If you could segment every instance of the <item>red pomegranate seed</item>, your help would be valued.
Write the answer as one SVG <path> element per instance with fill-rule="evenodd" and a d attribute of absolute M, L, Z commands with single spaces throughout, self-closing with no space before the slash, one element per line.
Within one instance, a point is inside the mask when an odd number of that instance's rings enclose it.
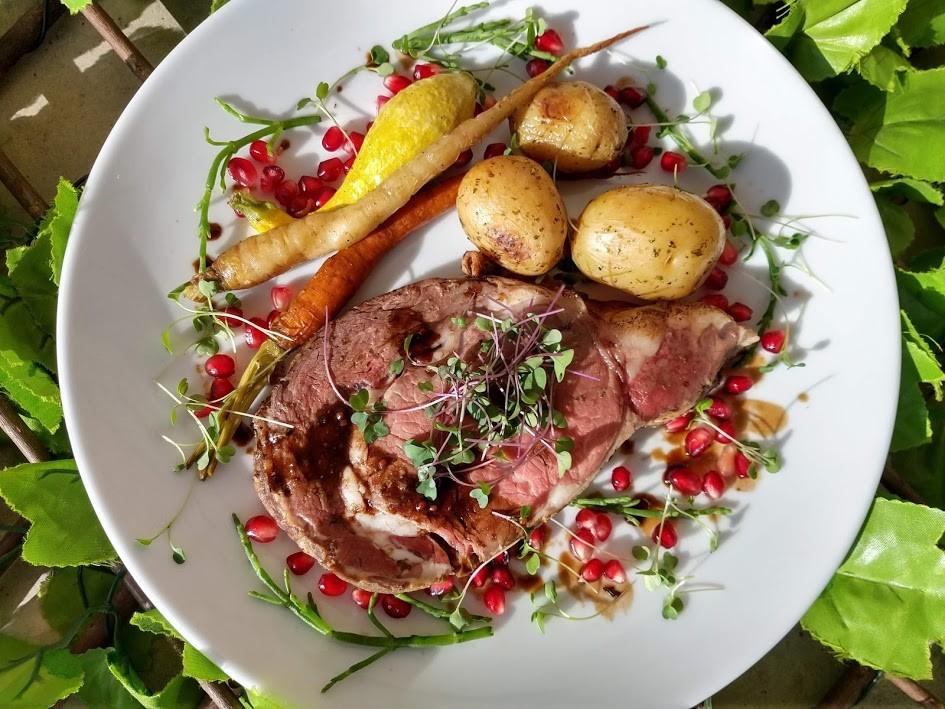
<path fill-rule="evenodd" d="M 750 389 L 753 385 L 753 380 L 749 377 L 745 375 L 729 375 L 724 382 L 723 387 L 728 393 L 735 394 L 740 394 Z"/>
<path fill-rule="evenodd" d="M 365 136 L 362 132 L 353 131 L 348 134 L 349 139 L 345 145 L 345 151 L 350 155 L 354 156 L 361 150 Z"/>
<path fill-rule="evenodd" d="M 660 158 L 660 165 L 663 170 L 671 173 L 680 174 L 684 172 L 687 166 L 687 160 L 685 156 L 674 151 L 664 151 Z"/>
<path fill-rule="evenodd" d="M 606 85 L 604 88 L 605 93 L 615 100 L 619 100 L 620 90 L 616 86 L 612 85 Z"/>
<path fill-rule="evenodd" d="M 709 415 L 717 419 L 724 420 L 731 418 L 733 411 L 731 404 L 727 401 L 718 397 L 712 397 L 710 406 L 705 410 Z"/>
<path fill-rule="evenodd" d="M 343 161 L 336 157 L 330 158 L 319 163 L 317 170 L 317 177 L 325 182 L 334 182 L 340 177 L 343 171 Z"/>
<path fill-rule="evenodd" d="M 373 596 L 373 592 L 358 588 L 352 590 L 352 599 L 356 605 L 364 609 L 367 609 Z"/>
<path fill-rule="evenodd" d="M 272 309 L 268 314 L 266 319 L 267 327 L 268 329 L 272 330 L 274 325 L 276 321 L 283 312 L 277 309 Z"/>
<path fill-rule="evenodd" d="M 298 185 L 302 194 L 309 195 L 314 195 L 325 186 L 322 181 L 313 176 L 307 175 L 302 175 L 298 181 Z"/>
<path fill-rule="evenodd" d="M 734 463 L 737 477 L 742 478 L 746 478 L 750 476 L 751 462 L 741 451 L 738 451 L 735 456 Z"/>
<path fill-rule="evenodd" d="M 383 83 L 386 89 L 389 90 L 393 95 L 398 93 L 414 82 L 408 77 L 397 74 L 390 74 L 384 78 Z"/>
<path fill-rule="evenodd" d="M 687 428 L 693 417 L 693 413 L 690 412 L 683 415 L 676 417 L 665 424 L 666 431 L 670 433 L 674 433 L 682 431 Z"/>
<path fill-rule="evenodd" d="M 677 544 L 678 536 L 674 525 L 670 520 L 666 520 L 657 525 L 653 532 L 652 539 L 662 547 L 668 549 L 672 548 Z"/>
<path fill-rule="evenodd" d="M 258 515 L 251 518 L 245 523 L 244 528 L 247 536 L 252 540 L 259 543 L 268 543 L 273 541 L 278 534 L 279 529 L 274 519 L 267 515 Z"/>
<path fill-rule="evenodd" d="M 593 528 L 594 535 L 598 541 L 605 541 L 611 535 L 613 526 L 610 517 L 605 513 L 598 513 L 595 518 Z"/>
<path fill-rule="evenodd" d="M 286 310 L 292 299 L 292 289 L 286 286 L 275 286 L 271 288 L 270 293 L 271 301 L 275 309 L 280 310 Z"/>
<path fill-rule="evenodd" d="M 256 161 L 265 165 L 275 162 L 276 156 L 270 153 L 268 142 L 263 140 L 255 140 L 250 144 L 249 151 L 251 157 Z"/>
<path fill-rule="evenodd" d="M 285 173 L 283 169 L 276 165 L 267 165 L 263 167 L 260 180 L 260 187 L 263 192 L 271 193 L 285 180 Z"/>
<path fill-rule="evenodd" d="M 439 64 L 425 63 L 419 63 L 415 65 L 413 75 L 415 80 L 427 78 L 442 73 L 442 68 Z"/>
<path fill-rule="evenodd" d="M 769 352 L 776 354 L 781 352 L 785 343 L 785 333 L 780 330 L 770 330 L 761 335 L 760 341 L 762 348 Z"/>
<path fill-rule="evenodd" d="M 530 59 L 526 64 L 526 71 L 529 77 L 533 78 L 545 72 L 550 67 L 550 63 L 544 59 Z"/>
<path fill-rule="evenodd" d="M 468 149 L 459 154 L 459 155 L 454 163 L 454 167 L 462 167 L 469 163 L 472 159 L 473 155 L 473 151 L 470 149 Z"/>
<path fill-rule="evenodd" d="M 646 168 L 652 161 L 655 155 L 654 149 L 646 145 L 633 147 L 630 151 L 630 159 L 629 163 L 631 167 L 638 170 Z"/>
<path fill-rule="evenodd" d="M 326 572 L 319 578 L 318 585 L 319 591 L 324 595 L 332 597 L 338 596 L 344 593 L 347 589 L 348 584 L 331 572 Z"/>
<path fill-rule="evenodd" d="M 231 381 L 225 378 L 216 378 L 212 380 L 209 393 L 209 400 L 212 402 L 218 402 L 234 390 L 235 388 Z"/>
<path fill-rule="evenodd" d="M 355 162 L 357 156 L 352 155 L 344 161 L 343 165 L 345 174 L 349 173 L 353 166 Z"/>
<path fill-rule="evenodd" d="M 720 473 L 716 470 L 710 470 L 704 475 L 703 482 L 703 490 L 711 499 L 718 499 L 724 494 L 725 488 L 724 480 Z"/>
<path fill-rule="evenodd" d="M 490 143 L 485 149 L 483 157 L 486 159 L 503 155 L 506 149 L 506 143 Z"/>
<path fill-rule="evenodd" d="M 324 187 L 318 194 L 315 199 L 314 204 L 315 208 L 318 209 L 325 205 L 334 195 L 336 191 L 334 188 L 328 187 Z"/>
<path fill-rule="evenodd" d="M 345 140 L 343 132 L 340 127 L 333 125 L 326 130 L 321 142 L 324 149 L 330 151 L 335 151 L 341 148 Z"/>
<path fill-rule="evenodd" d="M 604 571 L 605 576 L 615 582 L 622 583 L 626 581 L 626 572 L 622 563 L 616 559 L 611 559 L 605 564 Z"/>
<path fill-rule="evenodd" d="M 506 604 L 505 591 L 500 586 L 492 585 L 483 593 L 483 602 L 490 613 L 494 616 L 502 615 L 505 611 L 505 602 Z"/>
<path fill-rule="evenodd" d="M 298 194 L 290 200 L 289 204 L 286 210 L 293 218 L 300 218 L 305 216 L 314 209 L 314 200 L 311 196 L 303 194 Z"/>
<path fill-rule="evenodd" d="M 620 492 L 627 490 L 631 485 L 631 481 L 632 477 L 631 472 L 626 466 L 618 466 L 612 471 L 611 484 L 615 491 Z"/>
<path fill-rule="evenodd" d="M 629 142 L 631 146 L 645 146 L 649 139 L 651 131 L 651 126 L 647 125 L 635 126 L 630 133 L 630 137 Z"/>
<path fill-rule="evenodd" d="M 549 28 L 535 38 L 535 45 L 536 49 L 558 56 L 562 54 L 564 50 L 564 44 L 559 34 L 553 29 Z"/>
<path fill-rule="evenodd" d="M 714 439 L 714 432 L 707 428 L 701 427 L 697 427 L 688 432 L 685 439 L 685 449 L 688 455 L 692 457 L 697 457 L 706 452 L 711 445 Z"/>
<path fill-rule="evenodd" d="M 314 558 L 304 552 L 300 551 L 289 555 L 286 559 L 286 564 L 290 571 L 295 575 L 303 575 L 309 571 L 313 566 L 315 562 Z"/>
<path fill-rule="evenodd" d="M 244 314 L 242 310 L 238 307 L 228 306 L 223 308 L 220 315 L 218 316 L 221 322 L 232 329 L 237 329 L 243 326 L 245 324 L 239 318 L 243 318 Z"/>
<path fill-rule="evenodd" d="M 709 274 L 704 284 L 706 288 L 713 290 L 720 290 L 724 289 L 728 282 L 728 274 L 723 269 L 716 267 Z"/>
<path fill-rule="evenodd" d="M 730 229 L 732 224 L 732 217 L 728 214 L 722 214 L 721 217 L 723 224 L 724 228 L 726 231 Z"/>
<path fill-rule="evenodd" d="M 387 95 L 378 95 L 375 100 L 376 112 L 380 112 L 383 107 L 393 96 Z"/>
<path fill-rule="evenodd" d="M 699 494 L 702 488 L 702 482 L 698 473 L 685 466 L 673 466 L 669 471 L 667 475 L 668 480 L 672 487 L 682 494 L 688 496 L 694 496 Z M 698 430 L 706 430 L 704 429 L 695 429 Z"/>
<path fill-rule="evenodd" d="M 497 585 L 506 590 L 512 590 L 515 586 L 515 580 L 508 568 L 504 566 L 501 566 L 494 569 L 491 576 L 492 583 Z"/>
<path fill-rule="evenodd" d="M 711 293 L 703 296 L 700 300 L 721 310 L 727 311 L 729 304 L 727 297 L 719 293 Z"/>
<path fill-rule="evenodd" d="M 727 445 L 733 442 L 737 437 L 734 424 L 730 421 L 723 421 L 718 423 L 719 432 L 716 431 L 715 440 L 723 445 Z"/>
<path fill-rule="evenodd" d="M 380 599 L 380 605 L 388 616 L 395 619 L 401 619 L 407 617 L 410 613 L 412 609 L 412 605 L 403 600 L 388 594 L 383 594 Z"/>
<path fill-rule="evenodd" d="M 570 537 L 569 544 L 571 551 L 575 557 L 582 561 L 587 561 L 592 555 L 594 551 L 594 536 L 590 529 L 579 529 L 575 535 Z"/>
<path fill-rule="evenodd" d="M 227 171 L 234 182 L 241 186 L 248 188 L 252 188 L 256 186 L 258 175 L 255 165 L 248 159 L 241 157 L 232 157 L 227 164 Z"/>
<path fill-rule="evenodd" d="M 580 571 L 582 578 L 588 582 L 594 582 L 600 579 L 604 572 L 604 564 L 600 559 L 592 558 L 586 562 Z"/>
<path fill-rule="evenodd" d="M 205 371 L 212 377 L 218 377 L 227 378 L 231 376 L 235 373 L 235 362 L 233 358 L 225 354 L 217 354 L 208 358 L 205 364 Z"/>
<path fill-rule="evenodd" d="M 640 90 L 635 87 L 629 86 L 620 89 L 618 101 L 632 109 L 634 109 L 642 105 L 646 99 L 646 95 Z"/>
<path fill-rule="evenodd" d="M 477 588 L 483 587 L 489 578 L 489 570 L 488 566 L 483 566 L 474 574 L 472 581 L 472 585 Z"/>
<path fill-rule="evenodd" d="M 587 508 L 583 508 L 578 513 L 575 520 L 575 525 L 576 529 L 592 529 L 595 522 L 596 515 L 597 513 L 592 510 Z"/>
<path fill-rule="evenodd" d="M 452 578 L 449 578 L 445 580 L 434 582 L 427 590 L 428 594 L 434 597 L 438 597 L 450 592 L 456 587 Z"/>
<path fill-rule="evenodd" d="M 704 199 L 719 212 L 723 212 L 732 203 L 733 197 L 730 188 L 723 184 L 718 184 L 710 187 L 707 191 Z"/>
<path fill-rule="evenodd" d="M 727 312 L 736 322 L 744 322 L 750 320 L 753 315 L 752 309 L 748 306 L 737 301 L 730 306 Z"/>
<path fill-rule="evenodd" d="M 201 419 L 206 418 L 215 411 L 209 407 L 205 406 L 195 411 L 195 416 Z"/>
<path fill-rule="evenodd" d="M 284 180 L 274 189 L 274 195 L 278 203 L 285 208 L 290 207 L 292 200 L 299 194 L 299 188 L 296 182 L 289 180 Z"/>
<path fill-rule="evenodd" d="M 530 531 L 528 542 L 531 547 L 535 549 L 542 549 L 547 540 L 548 534 L 548 529 L 545 525 L 542 525 Z"/>
<path fill-rule="evenodd" d="M 730 241 L 727 239 L 719 260 L 722 265 L 731 266 L 738 260 L 738 255 L 739 255 L 737 247 Z"/>
<path fill-rule="evenodd" d="M 266 329 L 267 323 L 262 318 L 254 317 L 248 319 L 253 326 L 247 326 L 244 335 L 247 346 L 252 349 L 257 349 L 267 340 L 267 336 L 263 330 Z"/>

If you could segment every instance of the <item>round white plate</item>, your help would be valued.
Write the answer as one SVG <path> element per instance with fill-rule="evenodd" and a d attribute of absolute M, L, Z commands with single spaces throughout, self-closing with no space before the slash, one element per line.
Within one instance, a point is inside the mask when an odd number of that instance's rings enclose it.
<path fill-rule="evenodd" d="M 807 221 L 825 238 L 810 238 L 802 253 L 818 280 L 788 268 L 785 310 L 807 367 L 773 372 L 751 394 L 789 408 L 789 424 L 778 440 L 785 461 L 782 473 L 763 476 L 754 492 L 726 496 L 738 512 L 726 522 L 719 551 L 707 555 L 705 538 L 694 532 L 684 539 L 680 572 L 720 589 L 689 594 L 685 612 L 674 623 L 660 618 L 660 595 L 646 592 L 638 579 L 631 608 L 612 621 L 550 622 L 543 636 L 529 622 L 529 601 L 523 597 L 496 623 L 496 638 L 438 650 L 399 651 L 321 696 L 318 689 L 329 677 L 368 653 L 321 638 L 284 611 L 246 597 L 257 585 L 229 522 L 232 511 L 245 518 L 261 510 L 250 485 L 250 460 L 243 455 L 196 488 L 171 533 L 189 560 L 175 565 L 164 538 L 143 549 L 134 539 L 156 533 L 175 514 L 192 485 L 190 473 L 174 473 L 175 454 L 160 435 L 193 441 L 193 431 L 168 426 L 169 401 L 156 389 L 156 378 L 171 386 L 184 374 L 199 382 L 192 360 L 168 358 L 158 339 L 165 324 L 182 314 L 164 295 L 187 276 L 197 247 L 194 210 L 214 151 L 202 139 L 205 124 L 218 137 L 236 137 L 247 130 L 213 105 L 212 97 L 223 96 L 252 112 L 287 114 L 298 99 L 361 61 L 368 48 L 435 19 L 449 3 L 284 1 L 273 3 L 234 1 L 188 37 L 160 66 L 125 110 L 100 154 L 86 187 L 66 258 L 59 312 L 59 361 L 68 426 L 85 484 L 102 523 L 133 576 L 176 628 L 234 678 L 299 706 L 625 706 L 690 706 L 723 687 L 756 661 L 799 619 L 843 559 L 873 495 L 891 433 L 899 373 L 899 325 L 891 263 L 879 218 L 859 168 L 830 116 L 804 82 L 763 37 L 714 0 L 544 3 L 544 14 L 573 47 L 643 23 L 659 23 L 610 52 L 579 64 L 577 76 L 602 85 L 626 76 L 657 84 L 659 103 L 681 113 L 700 90 L 713 89 L 724 130 L 721 150 L 747 155 L 733 175 L 741 200 L 754 212 L 769 198 L 778 199 L 786 215 L 833 215 Z M 448 214 L 388 256 L 357 296 L 362 299 L 429 275 L 459 274 L 457 259 L 467 245 L 454 214 Z M 763 260 L 757 258 L 734 270 L 729 291 L 761 311 L 766 298 Z M 289 174 L 313 173 L 321 132 L 292 131 Z M 381 92 L 377 77 L 365 74 L 345 92 L 339 110 L 349 120 L 351 99 L 373 112 L 373 96 Z M 344 598 L 321 603 L 326 615 L 340 626 L 370 631 L 362 613 Z M 581 182 L 562 184 L 572 217 L 603 184 Z M 631 460 L 640 489 L 658 488 L 659 468 L 638 455 Z M 278 575 L 291 546 L 281 541 L 260 549 L 264 562 Z M 714 181 L 692 168 L 681 177 L 682 186 L 699 192 Z M 233 216 L 217 198 L 211 216 L 237 239 Z M 489 11 L 494 16 L 521 17 L 528 3 L 510 0 Z M 249 312 L 267 313 L 267 286 L 248 299 Z M 399 630 L 433 627 L 415 614 L 407 621 L 391 622 Z M 294 581 L 300 593 L 314 588 L 318 570 Z M 314 270 L 309 263 L 281 280 L 298 284 Z M 645 176 L 623 179 L 668 181 L 655 164 Z M 630 531 L 614 547 L 629 557 Z M 652 65 L 658 53 L 670 62 L 662 73 Z M 186 321 L 174 339 L 185 343 Z"/>

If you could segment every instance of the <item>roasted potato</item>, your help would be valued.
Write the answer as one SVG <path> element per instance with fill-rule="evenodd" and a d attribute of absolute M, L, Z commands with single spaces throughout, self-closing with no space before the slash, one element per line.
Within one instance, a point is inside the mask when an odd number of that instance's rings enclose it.
<path fill-rule="evenodd" d="M 459 219 L 468 237 L 481 251 L 507 270 L 522 275 L 539 275 L 547 272 L 560 260 L 567 234 L 568 223 L 564 205 L 554 182 L 542 166 L 530 159 L 519 156 L 500 156 L 480 162 L 468 171 L 460 184 L 456 203 Z"/>
<path fill-rule="evenodd" d="M 627 138 L 628 128 L 626 116 L 617 102 L 597 86 L 580 81 L 551 84 L 539 91 L 530 103 L 518 109 L 510 118 L 511 130 L 517 134 L 519 148 L 526 155 L 541 162 L 550 161 L 563 173 L 578 173 L 589 172 L 603 167 L 619 156 Z"/>
<path fill-rule="evenodd" d="M 719 214 L 702 198 L 670 186 L 642 184 L 619 187 L 603 193 L 590 202 L 581 215 L 571 243 L 572 259 L 582 273 L 592 280 L 609 285 L 645 300 L 675 300 L 689 295 L 703 282 L 716 263 L 725 245 L 725 229 Z"/>

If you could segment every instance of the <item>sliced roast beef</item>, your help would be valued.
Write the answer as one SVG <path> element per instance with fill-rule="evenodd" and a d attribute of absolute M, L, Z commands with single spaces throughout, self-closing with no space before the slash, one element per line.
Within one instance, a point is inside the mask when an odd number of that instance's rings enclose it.
<path fill-rule="evenodd" d="M 457 280 L 430 278 L 358 305 L 302 348 L 280 370 L 260 415 L 293 426 L 289 429 L 258 419 L 254 483 L 262 502 L 292 539 L 328 569 L 363 588 L 385 593 L 420 589 L 454 574 L 465 574 L 521 537 L 520 521 L 532 526 L 556 513 L 587 486 L 612 452 L 638 428 L 661 423 L 689 409 L 716 379 L 722 366 L 756 337 L 715 307 L 702 304 L 669 304 L 640 307 L 583 300 L 577 293 L 501 278 Z M 513 467 L 498 460 L 480 465 L 465 476 L 465 483 L 491 482 L 493 486 L 485 509 L 469 495 L 471 487 L 443 478 L 433 501 L 417 492 L 418 473 L 404 452 L 405 441 L 427 438 L 432 424 L 421 408 L 431 395 L 417 383 L 431 381 L 430 369 L 454 356 L 472 362 L 485 335 L 472 324 L 476 313 L 500 318 L 539 311 L 553 301 L 556 309 L 547 326 L 557 328 L 575 357 L 554 393 L 554 405 L 567 419 L 567 436 L 573 440 L 572 465 L 562 476 L 553 450 L 540 446 Z M 389 434 L 367 445 L 342 397 L 367 388 L 373 401 L 382 402 Z M 392 373 L 390 363 L 401 358 L 408 338 L 412 363 Z"/>

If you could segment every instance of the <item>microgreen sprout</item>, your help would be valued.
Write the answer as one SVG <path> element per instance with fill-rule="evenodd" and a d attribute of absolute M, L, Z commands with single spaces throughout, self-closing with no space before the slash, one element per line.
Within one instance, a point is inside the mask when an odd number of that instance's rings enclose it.
<path fill-rule="evenodd" d="M 541 633 L 545 632 L 546 620 L 550 617 L 558 617 L 572 621 L 590 620 L 600 615 L 600 611 L 586 616 L 575 616 L 568 613 L 559 605 L 557 588 L 554 580 L 548 580 L 543 584 L 541 595 L 535 592 L 530 594 L 530 600 L 535 607 L 530 618 Z M 539 606 L 539 601 L 544 601 Z"/>
<path fill-rule="evenodd" d="M 778 473 L 781 468 L 781 462 L 780 455 L 776 449 L 764 449 L 758 442 L 750 441 L 744 441 L 734 438 L 717 426 L 706 412 L 712 401 L 706 397 L 698 402 L 694 410 L 695 414 L 689 423 L 689 427 L 698 426 L 705 426 L 710 428 L 718 434 L 727 437 L 730 443 L 751 462 L 748 473 L 751 478 L 756 478 L 759 467 L 770 473 Z"/>

